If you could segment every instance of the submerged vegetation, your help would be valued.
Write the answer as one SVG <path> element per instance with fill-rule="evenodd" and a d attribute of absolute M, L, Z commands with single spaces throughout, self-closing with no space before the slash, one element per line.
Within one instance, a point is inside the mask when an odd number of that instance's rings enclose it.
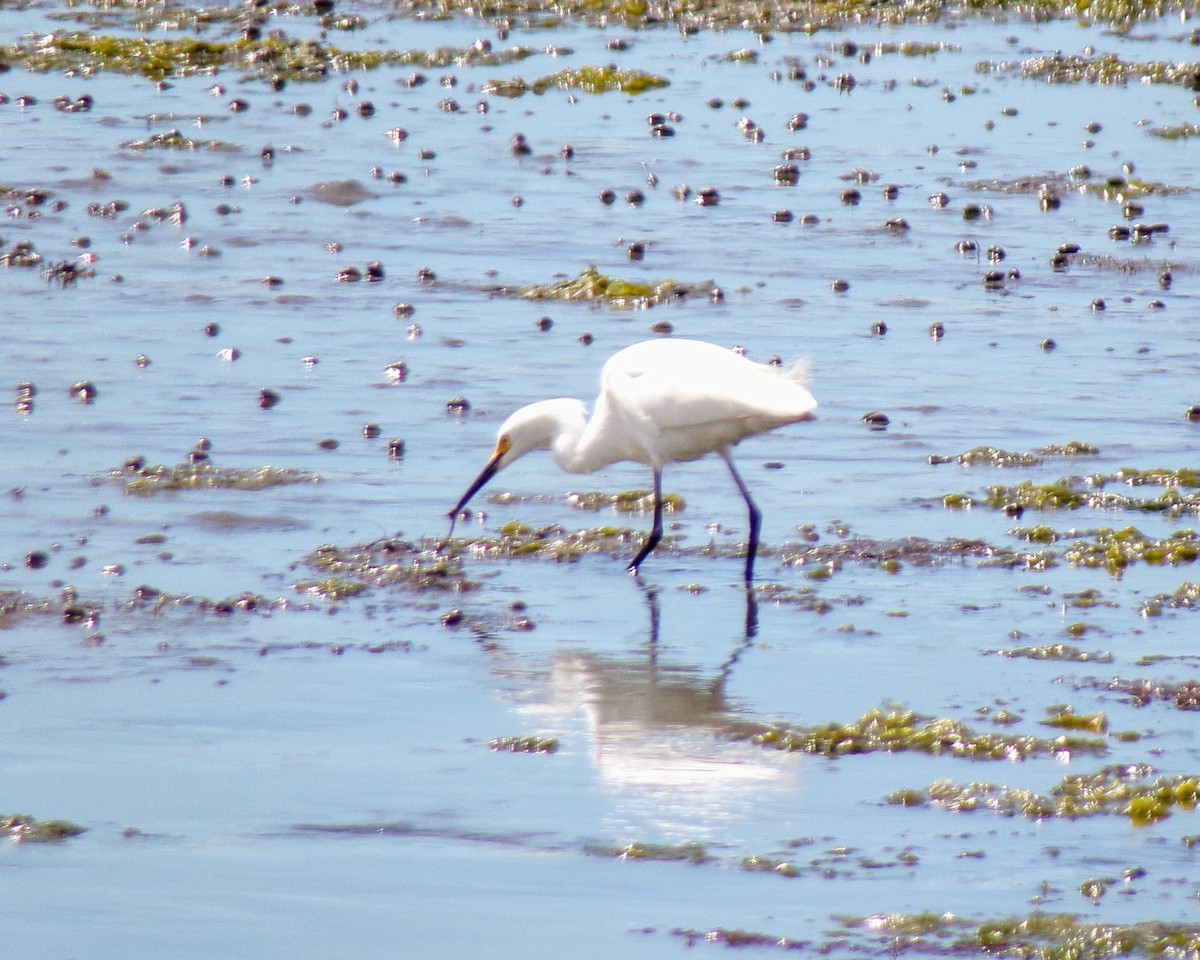
<path fill-rule="evenodd" d="M 896 914 L 834 918 L 841 928 L 830 931 L 821 940 L 800 940 L 784 935 L 718 927 L 703 929 L 672 929 L 671 935 L 681 939 L 690 947 L 704 944 L 795 951 L 821 956 L 851 955 L 884 960 L 900 955 L 938 957 L 985 956 L 1010 960 L 1112 960 L 1119 957 L 1164 957 L 1191 958 L 1200 953 L 1200 924 L 1145 921 L 1129 924 L 1103 923 L 1069 914 L 1036 911 L 1027 915 L 976 920 L 949 913 Z M 1125 882 L 1138 879 L 1143 871 L 1132 867 L 1123 878 Z"/>
<path fill-rule="evenodd" d="M 1109 680 L 1086 679 L 1074 682 L 1075 689 L 1090 689 L 1123 694 L 1137 706 L 1143 707 L 1156 702 L 1168 703 L 1176 709 L 1187 711 L 1200 711 L 1200 680 L 1173 681 L 1142 678 L 1128 679 L 1117 677 Z"/>
<path fill-rule="evenodd" d="M 484 83 L 481 89 L 483 93 L 515 99 L 527 93 L 541 95 L 552 89 L 572 90 L 577 89 L 590 94 L 618 91 L 633 95 L 668 86 L 669 82 L 665 78 L 642 71 L 630 69 L 620 69 L 613 65 L 600 67 L 588 66 L 572 69 L 565 69 L 530 82 L 518 77 L 505 81 L 495 80 Z"/>
<path fill-rule="evenodd" d="M 112 471 L 111 476 L 121 483 L 126 494 L 145 496 L 167 491 L 173 492 L 201 489 L 216 489 L 261 490 L 288 485 L 320 482 L 319 476 L 302 471 L 267 466 L 258 468 L 221 468 L 214 465 L 206 458 L 182 463 L 173 467 L 132 463 L 120 470 Z"/>
<path fill-rule="evenodd" d="M 920 806 L 930 803 L 953 812 L 989 811 L 1006 816 L 1020 816 L 1033 820 L 1056 818 L 1075 819 L 1099 816 L 1125 816 L 1136 826 L 1143 826 L 1167 818 L 1175 810 L 1194 811 L 1200 798 L 1200 778 L 1190 775 L 1150 778 L 1154 771 L 1144 763 L 1108 766 L 1093 774 L 1066 776 L 1046 796 L 1030 790 L 975 782 L 963 785 L 946 780 L 936 781 L 923 790 L 900 790 L 889 795 L 886 802 L 902 806 Z"/>
<path fill-rule="evenodd" d="M 305 558 L 305 562 L 324 576 L 316 582 L 320 587 L 320 592 L 331 599 L 343 599 L 357 595 L 365 587 L 387 587 L 398 586 L 417 591 L 439 591 L 462 592 L 477 585 L 466 578 L 460 559 L 422 548 L 414 544 L 396 539 L 386 539 L 344 548 L 323 544 Z"/>
<path fill-rule="evenodd" d="M 474 45 L 460 49 L 442 48 L 433 51 L 347 50 L 313 40 L 269 36 L 258 39 L 204 40 L 195 38 L 127 37 L 87 33 L 54 35 L 0 47 L 0 61 L 38 72 L 64 72 L 90 75 L 105 71 L 139 75 L 157 81 L 170 77 L 213 74 L 223 69 L 241 70 L 251 77 L 267 80 L 317 81 L 329 74 L 407 66 L 430 68 L 473 65 L 502 66 L 534 55 L 530 48 L 516 47 L 495 51 Z"/>
<path fill-rule="evenodd" d="M 1124 468 L 1114 473 L 1064 477 L 1050 483 L 1023 482 L 1012 485 L 988 485 L 981 496 L 958 493 L 944 495 L 943 506 L 957 509 L 984 507 L 1012 512 L 1029 509 L 1043 511 L 1080 509 L 1140 511 L 1175 516 L 1200 513 L 1200 472 L 1194 468 L 1140 470 L 1135 468 Z M 1162 487 L 1162 492 L 1152 497 L 1141 497 L 1108 488 L 1118 485 L 1130 488 L 1150 486 Z"/>
<path fill-rule="evenodd" d="M 531 300 L 595 301 L 605 303 L 619 309 L 642 309 L 690 298 L 700 297 L 715 299 L 720 297 L 720 290 L 709 280 L 689 284 L 667 279 L 652 284 L 615 278 L 601 273 L 592 265 L 575 278 L 545 284 L 522 287 L 514 291 L 506 287 L 492 291 L 499 295 L 515 295 Z"/>
<path fill-rule="evenodd" d="M 965 466 L 989 465 L 999 467 L 1032 466 L 1042 464 L 1047 458 L 1058 457 L 1084 457 L 1098 455 L 1099 450 L 1090 444 L 1079 441 L 1071 441 L 1063 445 L 1050 445 L 1043 447 L 1032 453 L 1010 451 L 986 445 L 980 445 L 955 456 L 930 456 L 927 461 L 933 465 L 949 463 L 953 462 Z"/>
<path fill-rule="evenodd" d="M 643 861 L 685 862 L 693 864 L 702 864 L 714 858 L 700 843 L 688 842 L 677 844 L 645 843 L 635 842 L 619 846 L 587 845 L 583 848 L 585 854 L 622 860 Z"/>
<path fill-rule="evenodd" d="M 591 23 L 617 23 L 636 27 L 672 26 L 691 34 L 706 29 L 742 29 L 813 32 L 849 25 L 867 24 L 890 25 L 961 20 L 966 14 L 962 5 L 941 0 L 916 0 L 903 4 L 880 4 L 871 0 L 799 0 L 787 3 L 756 0 L 695 0 L 681 7 L 650 0 L 491 0 L 483 5 L 467 0 L 402 0 L 400 8 L 414 15 L 444 17 L 464 14 L 483 18 L 514 17 L 550 26 L 566 18 Z M 1143 19 L 1158 17 L 1190 8 L 1178 0 L 1147 4 L 1120 0 L 1099 0 L 1087 3 L 1040 0 L 1018 5 L 1002 0 L 980 0 L 965 9 L 980 16 L 1019 16 L 1037 20 L 1059 18 L 1129 27 Z"/>
<path fill-rule="evenodd" d="M 62 841 L 85 833 L 87 828 L 64 820 L 39 820 L 23 814 L 0 815 L 0 836 L 19 843 L 50 843 Z"/>
<path fill-rule="evenodd" d="M 1087 662 L 1098 663 L 1112 663 L 1114 659 L 1112 652 L 1104 651 L 1086 652 L 1070 644 L 1062 643 L 1055 643 L 1035 647 L 1031 646 L 1001 649 L 990 652 L 1003 657 L 1063 662 L 1083 663 Z"/>
<path fill-rule="evenodd" d="M 955 719 L 923 717 L 911 711 L 893 710 L 874 710 L 847 724 L 833 723 L 818 727 L 797 727 L 785 724 L 733 723 L 728 731 L 731 737 L 782 750 L 818 754 L 831 758 L 879 752 L 911 752 L 979 760 L 1019 760 L 1048 755 L 1066 758 L 1079 754 L 1103 755 L 1109 750 L 1104 739 L 1064 736 L 1050 739 L 1026 735 L 978 732 Z"/>
<path fill-rule="evenodd" d="M 1091 56 L 1058 52 L 1052 55 L 1034 57 L 1027 60 L 979 63 L 977 70 L 981 73 L 1018 73 L 1022 78 L 1041 80 L 1050 83 L 1126 84 L 1132 82 L 1178 84 L 1194 90 L 1200 79 L 1200 67 L 1196 63 L 1155 61 L 1147 62 L 1128 62 L 1111 53 Z"/>

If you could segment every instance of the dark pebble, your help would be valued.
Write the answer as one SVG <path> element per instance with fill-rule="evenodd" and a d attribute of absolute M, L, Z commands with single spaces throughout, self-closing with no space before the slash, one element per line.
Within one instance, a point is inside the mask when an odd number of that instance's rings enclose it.
<path fill-rule="evenodd" d="M 93 402 L 98 392 L 94 384 L 90 381 L 85 380 L 73 384 L 69 389 L 70 396 L 82 403 L 89 404 Z"/>

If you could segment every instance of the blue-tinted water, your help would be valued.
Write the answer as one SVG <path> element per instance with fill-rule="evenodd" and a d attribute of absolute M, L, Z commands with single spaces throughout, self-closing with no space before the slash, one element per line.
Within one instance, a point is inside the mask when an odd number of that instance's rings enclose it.
<path fill-rule="evenodd" d="M 1176 85 L 1051 86 L 975 65 L 1091 46 L 1127 60 L 1191 60 L 1180 23 L 1151 24 L 1132 36 L 1015 21 L 784 36 L 760 47 L 752 34 L 515 29 L 505 43 L 573 49 L 500 66 L 426 70 L 425 86 L 404 86 L 415 68 L 386 69 L 273 91 L 230 75 L 173 79 L 161 92 L 144 79 L 6 73 L 0 88 L 39 103 L 0 106 L 0 182 L 50 190 L 66 209 L 20 205 L 0 229 L 4 249 L 25 238 L 51 263 L 94 253 L 96 276 L 60 288 L 32 268 L 3 271 L 2 390 L 36 384 L 33 412 L 0 416 L 0 588 L 51 601 L 68 584 L 101 612 L 94 626 L 27 614 L 0 633 L 1 810 L 70 819 L 90 829 L 62 846 L 11 845 L 0 854 L 13 956 L 262 956 L 527 955 L 533 943 L 583 956 L 676 954 L 672 928 L 728 927 L 820 941 L 835 915 L 947 910 L 980 920 L 1044 907 L 1114 921 L 1188 918 L 1195 892 L 1187 811 L 1141 831 L 1121 817 L 1043 824 L 883 805 L 886 793 L 946 778 L 1049 790 L 1062 776 L 1144 759 L 1167 775 L 1197 770 L 1192 714 L 1075 688 L 1077 677 L 1193 675 L 1191 613 L 1141 618 L 1142 601 L 1196 576 L 1188 567 L 1133 566 L 1122 580 L 1061 564 L 1047 572 L 980 568 L 974 558 L 893 573 L 851 562 L 823 582 L 777 558 L 811 524 L 824 540 L 971 537 L 1013 549 L 1016 521 L 992 510 L 945 511 L 939 498 L 993 484 L 1192 463 L 1196 387 L 1193 145 L 1146 133 L 1193 120 L 1193 94 Z M 737 459 L 765 515 L 759 581 L 828 599 L 824 615 L 763 596 L 749 637 L 739 560 L 662 550 L 643 568 L 660 610 L 606 553 L 561 565 L 543 560 L 468 559 L 478 590 L 460 596 L 382 588 L 334 605 L 292 589 L 317 575 L 303 561 L 318 545 L 442 537 L 446 512 L 484 462 L 497 426 L 515 406 L 546 395 L 593 396 L 602 359 L 665 320 L 681 335 L 812 362 L 820 418 L 741 445 Z M 1015 711 L 1029 734 L 1056 702 L 1145 735 L 1098 758 L 983 764 L 902 754 L 826 760 L 767 751 L 722 735 L 729 717 L 817 726 L 894 702 L 991 730 L 984 708 Z M 548 458 L 528 457 L 492 485 L 522 496 L 459 530 L 494 534 L 503 523 L 648 526 L 649 517 L 579 513 L 563 493 L 647 487 L 644 468 L 619 464 L 592 478 L 563 477 Z M 109 475 L 132 456 L 174 465 L 204 436 L 219 467 L 278 466 L 318 474 L 318 484 L 132 497 Z M 613 277 L 719 284 L 725 297 L 632 311 L 495 296 L 494 290 L 574 277 L 591 264 Z M 1100 180 L 1130 163 L 1137 179 L 1172 187 L 1145 197 L 1142 222 L 1171 225 L 1145 246 L 1109 240 L 1121 204 L 1065 187 L 1060 210 L 1041 212 L 1036 194 L 978 187 L 1032 176 L 1058 183 L 1082 163 Z M 718 461 L 668 470 L 665 484 L 686 501 L 671 530 L 685 547 L 741 542 L 744 509 Z M 666 76 L 671 86 L 646 94 L 483 96 L 484 82 L 609 62 Z M 340 45 L 408 49 L 466 46 L 485 25 L 378 20 Z M 985 444 L 1020 452 L 1075 439 L 1098 446 L 1098 457 L 1001 470 L 927 462 Z M 138 585 L 210 599 L 261 593 L 268 606 L 227 617 L 194 607 L 131 611 L 125 605 Z M 715 859 L 705 864 L 613 862 L 588 847 L 699 841 Z M 1019 520 L 1081 529 L 1132 524 L 1161 537 L 1192 518 L 1080 511 Z M 997 648 L 1066 642 L 1114 653 L 1114 664 L 1037 662 L 986 655 Z M 868 63 L 828 46 L 847 36 L 859 43 L 946 42 L 946 50 L 916 58 L 878 51 Z M 230 150 L 137 150 L 124 145 L 169 129 L 229 144 Z M 1082 882 L 1142 865 L 1148 874 L 1093 906 L 1076 892 Z M 492 754 L 494 736 L 557 736 L 555 755 Z M 1050 256 L 1065 242 L 1127 266 L 1050 268 Z M 316 200 L 318 184 L 354 179 L 370 196 L 347 208 Z M 739 869 L 745 855 L 786 857 L 803 867 L 796 880 Z M 796 187 L 773 183 L 785 147 L 809 147 Z M 35 12 L 4 12 L 8 40 L 48 28 Z M 336 283 L 339 268 L 382 263 L 382 283 Z M 678 184 L 721 191 L 716 208 L 674 199 Z M 675 138 L 652 139 L 647 114 L 678 111 Z M 91 113 L 56 112 L 52 97 L 93 95 Z M 181 227 L 142 214 L 179 201 L 189 214 Z M 128 202 L 115 220 L 87 215 L 89 203 Z M 1022 278 L 985 290 L 984 273 L 1012 267 Z M 481 627 L 445 629 L 440 618 L 455 607 Z M 1094 587 L 1102 603 L 1083 611 L 1067 594 Z M 67 395 L 84 378 L 99 391 L 89 406 Z M 391 385 L 383 367 L 403 358 L 409 378 Z M 883 433 L 859 422 L 869 410 L 891 417 Z M 970 202 L 990 205 L 991 219 L 963 221 Z M 793 62 L 805 66 L 814 89 L 785 78 Z M 756 144 L 736 128 L 745 116 L 765 132 Z M 513 134 L 527 136 L 533 156 L 511 156 Z M 405 440 L 403 460 L 386 457 L 388 438 Z M 632 240 L 648 242 L 645 261 L 626 258 Z M 278 407 L 259 409 L 261 388 L 279 392 Z M 460 395 L 472 406 L 462 419 L 445 410 Z M 722 58 L 757 46 L 757 64 Z"/>

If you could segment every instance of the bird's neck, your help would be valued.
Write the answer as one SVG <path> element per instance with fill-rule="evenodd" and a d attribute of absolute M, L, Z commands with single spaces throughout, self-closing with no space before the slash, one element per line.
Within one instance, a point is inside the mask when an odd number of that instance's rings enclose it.
<path fill-rule="evenodd" d="M 555 428 L 550 447 L 557 465 L 564 471 L 574 473 L 585 473 L 596 468 L 590 463 L 587 446 L 583 441 L 587 423 L 587 413 L 585 405 L 581 401 L 565 399 L 555 405 L 554 414 Z"/>

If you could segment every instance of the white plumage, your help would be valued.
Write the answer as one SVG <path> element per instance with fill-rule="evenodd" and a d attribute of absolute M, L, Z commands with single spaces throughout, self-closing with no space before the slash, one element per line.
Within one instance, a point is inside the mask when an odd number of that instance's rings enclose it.
<path fill-rule="evenodd" d="M 807 368 L 801 363 L 788 369 L 755 363 L 730 350 L 705 342 L 679 338 L 644 341 L 615 353 L 601 371 L 601 388 L 590 421 L 584 402 L 563 398 L 539 401 L 518 409 L 501 425 L 495 449 L 486 466 L 450 513 L 452 534 L 455 518 L 480 488 L 497 472 L 531 451 L 550 448 L 560 469 L 574 473 L 590 473 L 617 461 L 634 461 L 652 468 L 654 483 L 654 518 L 651 533 L 628 567 L 633 574 L 662 538 L 661 471 L 667 463 L 691 461 L 715 452 L 725 461 L 747 505 L 751 522 L 744 579 L 751 581 L 761 516 L 730 458 L 730 448 L 744 438 L 795 422 L 811 419 L 817 404 L 807 387 Z"/>

